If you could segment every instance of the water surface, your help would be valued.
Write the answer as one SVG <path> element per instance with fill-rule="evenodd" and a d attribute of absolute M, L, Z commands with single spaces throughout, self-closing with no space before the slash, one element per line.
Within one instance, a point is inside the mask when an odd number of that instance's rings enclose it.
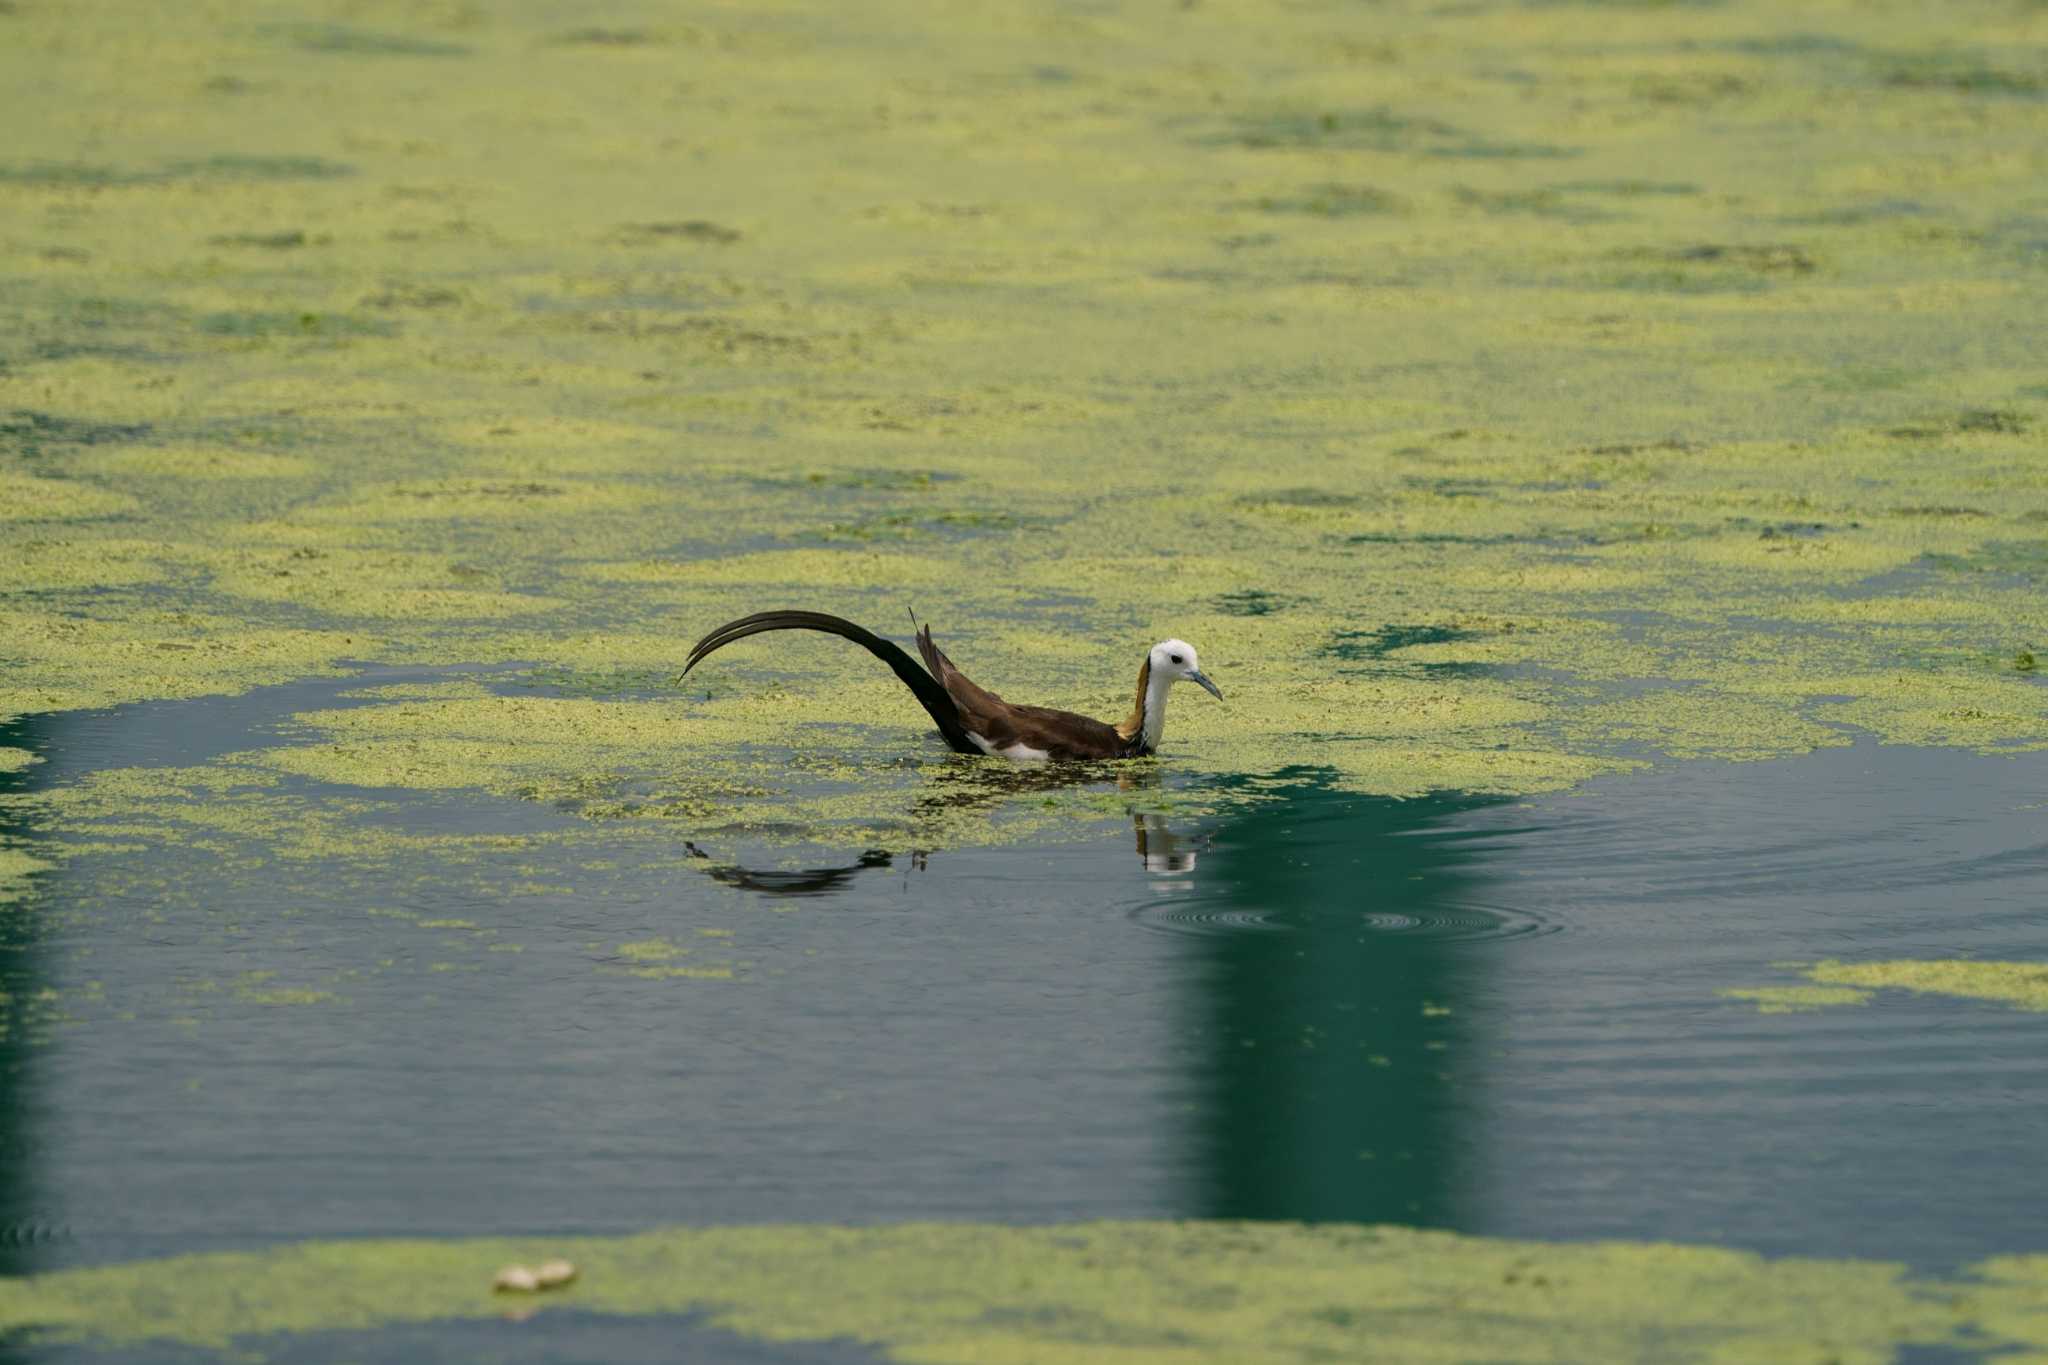
<path fill-rule="evenodd" d="M 1775 1253 L 1881 1256 L 1940 1270 L 2037 1241 L 2034 1211 L 2012 1195 L 2048 1176 L 2040 1015 L 1985 1002 L 1887 992 L 1856 1008 L 1770 1015 L 1721 991 L 1797 980 L 1791 965 L 1824 960 L 2036 956 L 2048 861 L 2034 799 L 2048 760 L 1861 745 L 1768 764 L 1683 764 L 1545 799 L 1359 797 L 1300 773 L 1249 814 L 1182 821 L 1150 815 L 1082 844 L 955 851 L 820 848 L 805 858 L 678 839 L 662 860 L 530 802 L 389 792 L 353 817 L 424 832 L 581 833 L 571 845 L 516 843 L 494 855 L 300 867 L 253 842 L 101 853 L 39 878 L 35 912 L 9 919 L 8 1187 L 0 1197 L 13 1267 L 25 1270 L 318 1237 L 625 1232 L 660 1223 L 1237 1218 L 1388 1222 L 1535 1238 L 1709 1241 Z M 114 752 L 182 764 L 256 742 L 286 714 L 349 686 L 324 683 L 18 724 L 11 737 L 50 756 L 16 778 L 51 789 Z M 299 783 L 308 803 L 359 802 L 365 793 Z"/>

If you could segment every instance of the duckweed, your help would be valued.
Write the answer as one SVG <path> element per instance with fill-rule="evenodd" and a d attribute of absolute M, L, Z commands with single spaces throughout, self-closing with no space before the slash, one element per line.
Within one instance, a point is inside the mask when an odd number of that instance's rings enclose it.
<path fill-rule="evenodd" d="M 560 1300 L 580 1311 L 618 1314 L 704 1312 L 715 1325 L 773 1341 L 860 1339 L 910 1361 L 1117 1359 L 1304 1362 L 1371 1353 L 1404 1360 L 1669 1358 L 1687 1360 L 1890 1361 L 1901 1347 L 2041 1348 L 2041 1258 L 2001 1257 L 1953 1281 L 1909 1278 L 1898 1265 L 1858 1260 L 1770 1260 L 1743 1252 L 1665 1244 L 1516 1242 L 1390 1227 L 1194 1222 L 1083 1224 L 1034 1228 L 970 1225 L 736 1227 L 662 1230 L 624 1238 L 320 1243 L 65 1271 L 0 1282 L 0 1324 L 61 1339 L 227 1346 L 271 1334 L 347 1330 L 495 1314 L 492 1272 L 501 1265 L 565 1256 L 580 1272 Z"/>
<path fill-rule="evenodd" d="M 1823 4 L 1545 8 L 1535 29 L 1507 8 L 1382 5 L 1367 37 L 1314 12 L 983 23 L 891 0 L 848 29 L 826 10 L 581 33 L 525 11 L 378 17 L 374 27 L 288 4 L 254 27 L 174 6 L 82 45 L 61 6 L 10 14 L 0 82 L 84 110 L 147 98 L 153 112 L 80 149 L 61 113 L 24 124 L 2 173 L 8 341 L 0 342 L 0 715 L 226 692 L 373 663 L 522 665 L 566 702 L 658 698 L 670 713 L 560 709 L 540 728 L 503 727 L 476 693 L 354 722 L 323 714 L 238 766 L 369 786 L 476 787 L 608 818 L 981 841 L 1082 819 L 1089 802 L 995 801 L 957 818 L 933 814 L 949 760 L 880 667 L 843 644 L 777 636 L 728 651 L 672 687 L 690 640 L 724 619 L 777 605 L 835 611 L 905 636 L 912 607 L 972 675 L 1013 698 L 1119 716 L 1144 647 L 1170 634 L 1195 641 L 1230 702 L 1176 698 L 1163 760 L 1191 787 L 1312 765 L 1349 791 L 1536 793 L 1668 757 L 1766 758 L 1873 734 L 1889 742 L 2024 750 L 2048 733 L 2032 651 L 2048 629 L 2036 582 L 2048 486 L 2029 457 L 2048 408 L 2030 333 L 2043 286 L 2025 251 L 2039 40 L 1998 4 L 1885 8 L 1881 43 L 1861 12 Z M 687 139 L 644 116 L 690 89 Z M 1462 632 L 1347 659 L 1420 624 Z M 974 80 L 951 80 L 914 54 L 933 43 Z M 534 154 L 509 172 L 492 152 L 512 135 Z"/>

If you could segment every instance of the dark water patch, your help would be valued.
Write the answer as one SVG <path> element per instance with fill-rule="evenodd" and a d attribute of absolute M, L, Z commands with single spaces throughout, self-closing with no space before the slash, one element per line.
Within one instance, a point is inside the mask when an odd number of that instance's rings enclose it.
<path fill-rule="evenodd" d="M 359 337 L 388 337 L 397 335 L 397 326 L 383 320 L 360 318 L 338 313 L 306 311 L 302 312 L 217 312 L 201 316 L 196 323 L 198 331 L 213 336 L 262 339 L 291 338 L 325 339 Z"/>
<path fill-rule="evenodd" d="M 1755 83 L 1746 77 L 1727 72 L 1699 72 L 1679 76 L 1647 75 L 1637 77 L 1631 84 L 1632 98 L 1654 104 L 1703 106 L 1728 99 L 1752 95 L 1756 89 Z"/>
<path fill-rule="evenodd" d="M 875 543 L 928 540 L 951 541 L 995 533 L 1015 531 L 1046 524 L 1044 520 L 999 509 L 955 509 L 940 511 L 887 511 L 856 519 L 836 520 L 815 528 L 790 532 L 792 538 L 829 542 Z"/>
<path fill-rule="evenodd" d="M 1818 56 L 1854 56 L 1866 50 L 1861 43 L 1835 35 L 1807 32 L 1794 32 L 1722 41 L 1713 45 L 1722 50 L 1750 55 L 1812 58 Z"/>
<path fill-rule="evenodd" d="M 1660 269 L 1620 271 L 1604 277 L 1602 283 L 1607 287 L 1635 292 L 1690 294 L 1733 294 L 1766 292 L 1771 286 L 1767 280 L 1751 275 L 1728 272 L 1705 273 L 1672 267 Z"/>
<path fill-rule="evenodd" d="M 583 27 L 562 32 L 548 40 L 556 45 L 604 48 L 632 48 L 659 44 L 664 41 L 660 35 L 646 29 L 630 28 Z"/>
<path fill-rule="evenodd" d="M 2000 219 L 1986 241 L 2019 262 L 2030 267 L 2048 264 L 2048 216 L 2037 214 L 2019 214 Z"/>
<path fill-rule="evenodd" d="M 63 188 L 102 188 L 143 182 L 151 178 L 147 173 L 106 166 L 71 162 L 31 162 L 0 165 L 0 183 L 21 186 Z"/>
<path fill-rule="evenodd" d="M 265 31 L 276 39 L 306 51 L 343 56 L 372 57 L 456 57 L 470 55 L 471 48 L 456 43 L 357 27 L 339 23 L 296 22 L 265 25 Z"/>
<path fill-rule="evenodd" d="M 1793 226 L 1857 226 L 1869 223 L 1925 218 L 1937 211 L 1915 200 L 1894 198 L 1886 198 L 1856 204 L 1837 206 L 1801 214 L 1778 215 L 1774 221 Z"/>
<path fill-rule="evenodd" d="M 1562 183 L 1554 188 L 1565 193 L 1596 194 L 1624 198 L 1691 196 L 1703 193 L 1701 187 L 1690 182 L 1657 181 L 1638 179 L 1612 179 L 1608 180 L 1585 180 Z"/>
<path fill-rule="evenodd" d="M 1200 140 L 1211 145 L 1229 144 L 1255 149 L 1315 149 L 1375 151 L 1416 151 L 1433 156 L 1499 159 L 1576 156 L 1579 150 L 1547 144 L 1499 141 L 1436 119 L 1401 114 L 1384 105 L 1368 109 L 1275 112 L 1234 116 L 1231 131 L 1208 135 Z"/>
<path fill-rule="evenodd" d="M 1287 214 L 1332 218 L 1390 214 L 1403 210 L 1406 202 L 1390 192 L 1368 185 L 1325 183 L 1308 186 L 1295 195 L 1265 196 L 1232 206 L 1272 214 Z"/>
<path fill-rule="evenodd" d="M 2032 425 L 2027 415 L 2008 409 L 1968 409 L 1957 413 L 1893 428 L 1887 434 L 1900 439 L 1935 439 L 1960 434 L 2018 435 L 2027 432 Z"/>
<path fill-rule="evenodd" d="M 1756 533 L 1759 540 L 1818 540 L 1835 528 L 1826 523 L 1814 522 L 1784 521 L 1763 524 Z M 1731 528 L 1747 529 L 1748 519 L 1738 518 L 1730 522 Z M 1859 523 L 1850 523 L 1847 529 L 1858 529 Z"/>
<path fill-rule="evenodd" d="M 1410 662 L 1396 657 L 1400 651 L 1413 646 L 1443 644 L 1481 638 L 1484 633 L 1451 626 L 1431 624 L 1391 624 L 1367 631 L 1340 631 L 1319 652 L 1325 656 L 1365 666 L 1344 671 L 1367 671 L 1390 668 L 1443 677 L 1476 677 L 1495 673 L 1494 665 L 1455 661 Z M 1504 629 L 1514 630 L 1511 622 Z"/>
<path fill-rule="evenodd" d="M 1330 508 L 1346 508 L 1358 505 L 1363 500 L 1359 495 L 1318 488 L 1303 487 L 1272 490 L 1243 496 L 1240 500 L 1241 505 L 1253 507 Z"/>
<path fill-rule="evenodd" d="M 1932 569 L 1947 573 L 2002 576 L 2036 582 L 2048 577 L 2048 540 L 1989 541 L 1966 553 L 1926 553 L 1916 562 Z"/>
<path fill-rule="evenodd" d="M 123 704 L 107 708 L 25 716 L 0 724 L 0 747 L 24 747 L 45 760 L 12 775 L 35 791 L 99 769 L 133 766 L 192 767 L 269 742 L 290 732 L 292 719 L 301 712 L 378 704 L 387 699 L 371 695 L 347 695 L 380 686 L 412 686 L 490 677 L 506 666 L 478 667 L 399 668 L 366 663 L 353 666 L 347 676 L 309 679 L 253 688 L 237 694 Z"/>
<path fill-rule="evenodd" d="M 1547 143 L 1506 141 L 1474 137 L 1461 142 L 1436 145 L 1425 149 L 1425 154 L 1436 157 L 1494 160 L 1563 159 L 1581 156 L 1583 149 Z"/>
<path fill-rule="evenodd" d="M 284 181 L 336 179 L 354 175 L 357 168 L 348 164 L 312 156 L 278 156 L 218 155 L 201 160 L 173 162 L 166 167 L 165 174 L 179 177 L 260 181 Z"/>
<path fill-rule="evenodd" d="M 1837 368 L 1817 377 L 1794 380 L 1787 387 L 1813 387 L 1827 392 L 1846 393 L 1889 392 L 1911 387 L 1932 377 L 1933 372 L 1924 368 L 1890 365 L 1859 366 L 1851 365 Z"/>
<path fill-rule="evenodd" d="M 810 488 L 823 491 L 840 490 L 919 491 L 938 484 L 960 481 L 964 476 L 954 471 L 882 468 L 842 468 L 811 471 L 800 476 L 784 477 L 758 475 L 748 476 L 747 480 L 752 486 L 782 489 Z"/>
<path fill-rule="evenodd" d="M 708 220 L 688 220 L 627 224 L 618 229 L 614 235 L 617 240 L 642 244 L 665 241 L 695 242 L 716 245 L 729 245 L 742 240 L 744 234 L 740 231 Z"/>
<path fill-rule="evenodd" d="M 1903 518 L 1926 519 L 1989 519 L 1995 514 L 1978 508 L 1962 505 L 1938 504 L 1934 505 L 1906 505 L 1891 509 L 1891 514 Z"/>
<path fill-rule="evenodd" d="M 1418 139 L 1464 136 L 1459 128 L 1441 121 L 1398 114 L 1383 105 L 1375 109 L 1313 112 L 1284 111 L 1275 113 L 1238 115 L 1232 120 L 1235 131 L 1208 139 L 1214 142 L 1232 142 L 1249 148 L 1327 148 L 1397 150 L 1414 144 Z"/>
<path fill-rule="evenodd" d="M 1770 289 L 1777 280 L 1805 276 L 1818 268 L 1815 258 L 1804 247 L 1788 244 L 1739 244 L 1705 243 L 1679 247 L 1629 248 L 1610 253 L 1609 259 L 1622 264 L 1624 268 L 1605 271 L 1599 278 L 1606 287 L 1645 292 L 1692 294 L 1757 293 Z"/>
<path fill-rule="evenodd" d="M 1511 534 L 1481 535 L 1429 532 L 1361 532 L 1344 537 L 1344 543 L 1366 545 L 1372 544 L 1454 546 L 1487 546 L 1530 543 L 1535 537 Z"/>
<path fill-rule="evenodd" d="M 1628 258 L 1665 262 L 1676 265 L 1720 266 L 1768 275 L 1781 274 L 1804 275 L 1816 270 L 1816 261 L 1805 248 L 1794 244 L 1740 244 L 1704 243 L 1674 248 L 1642 249 L 1621 253 Z"/>
<path fill-rule="evenodd" d="M 1262 589 L 1246 589 L 1219 596 L 1215 601 L 1216 609 L 1224 615 L 1254 617 L 1274 614 L 1299 604 L 1303 599 L 1295 596 L 1270 592 Z"/>
<path fill-rule="evenodd" d="M 1431 624 L 1391 624 L 1368 631 L 1340 631 L 1323 652 L 1332 657 L 1349 660 L 1382 660 L 1395 651 L 1417 645 L 1450 643 L 1477 638 L 1479 633 L 1456 627 Z"/>
<path fill-rule="evenodd" d="M 388 310 L 434 310 L 458 305 L 466 301 L 465 295 L 455 290 L 438 286 L 410 285 L 390 287 L 364 296 L 361 301 L 363 306 Z"/>
<path fill-rule="evenodd" d="M 152 431 L 148 424 L 98 422 L 28 409 L 16 409 L 0 416 L 0 451 L 10 451 L 34 458 L 56 448 L 75 446 L 90 447 L 105 444 L 126 444 L 145 439 Z"/>
<path fill-rule="evenodd" d="M 216 235 L 208 239 L 209 244 L 218 246 L 272 250 L 292 250 L 307 246 L 309 242 L 308 236 L 302 229 L 267 233 L 243 233 Z"/>
<path fill-rule="evenodd" d="M 1557 190 L 1548 188 L 1514 191 L 1486 191 L 1458 185 L 1451 190 L 1452 198 L 1460 205 L 1496 215 L 1525 214 L 1574 222 L 1610 221 L 1614 214 L 1573 202 Z"/>
<path fill-rule="evenodd" d="M 1500 497 L 1501 486 L 1493 481 L 1482 479 L 1410 475 L 1401 479 L 1404 487 L 1445 499 L 1479 498 L 1496 499 Z"/>
<path fill-rule="evenodd" d="M 107 188 L 168 183 L 181 180 L 276 181 L 335 179 L 355 174 L 355 166 L 318 157 L 223 155 L 203 159 L 166 162 L 155 168 L 115 167 L 83 163 L 39 162 L 0 165 L 0 184 L 57 188 Z"/>
<path fill-rule="evenodd" d="M 485 680 L 486 686 L 500 695 L 539 695 L 562 698 L 594 698 L 610 700 L 644 700 L 682 695 L 685 681 L 675 669 L 632 669 L 586 670 L 547 665 Z"/>
<path fill-rule="evenodd" d="M 258 1361 L 273 1365 L 358 1365 L 365 1361 L 403 1361 L 415 1365 L 671 1365 L 866 1365 L 886 1358 L 869 1346 L 849 1341 L 770 1342 L 713 1327 L 702 1314 L 611 1315 L 558 1305 L 522 1305 L 509 1300 L 501 1317 L 393 1325 L 369 1329 L 237 1337 L 224 1351 L 159 1341 L 129 1346 L 50 1340 L 32 1332 L 0 1345 L 0 1359 L 21 1365 L 194 1365 L 226 1361 Z"/>
<path fill-rule="evenodd" d="M 1964 94 L 2038 98 L 2048 93 L 2048 68 L 2007 64 L 1978 53 L 1944 52 L 1885 55 L 1876 61 L 1876 75 L 1881 84 L 1898 88 L 1941 90 Z"/>
<path fill-rule="evenodd" d="M 1598 456 L 1632 456 L 1648 454 L 1697 454 L 1706 448 L 1702 444 L 1673 437 L 1654 440 L 1621 442 L 1575 447 L 1574 453 Z"/>

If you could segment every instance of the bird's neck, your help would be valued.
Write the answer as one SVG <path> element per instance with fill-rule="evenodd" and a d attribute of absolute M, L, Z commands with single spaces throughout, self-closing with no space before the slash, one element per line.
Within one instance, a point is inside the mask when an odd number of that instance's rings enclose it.
<path fill-rule="evenodd" d="M 1168 694 L 1172 680 L 1170 676 L 1152 674 L 1149 655 L 1138 675 L 1133 711 L 1116 729 L 1128 741 L 1134 741 L 1139 752 L 1148 754 L 1156 750 L 1162 737 Z"/>

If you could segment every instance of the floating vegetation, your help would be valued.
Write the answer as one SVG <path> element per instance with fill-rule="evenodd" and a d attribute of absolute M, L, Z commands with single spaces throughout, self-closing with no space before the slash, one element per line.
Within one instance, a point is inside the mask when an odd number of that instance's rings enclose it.
<path fill-rule="evenodd" d="M 138 40 L 164 53 L 149 118 L 81 150 L 61 109 L 9 143 L 0 178 L 28 207 L 9 236 L 0 411 L 0 583 L 9 593 L 0 710 L 21 712 L 228 691 L 375 662 L 516 666 L 523 700 L 671 706 L 631 744 L 583 728 L 512 735 L 502 766 L 453 760 L 505 742 L 439 701 L 374 736 L 319 718 L 263 766 L 432 785 L 459 778 L 615 824 L 733 820 L 903 835 L 943 760 L 897 697 L 852 686 L 828 643 L 763 645 L 673 685 L 687 641 L 706 625 L 774 604 L 832 610 L 885 630 L 916 606 L 962 659 L 1024 697 L 1114 717 L 1129 703 L 1118 659 L 1170 635 L 1198 642 L 1231 703 L 1177 714 L 1165 761 L 1196 786 L 1318 758 L 1347 790 L 1538 792 L 1659 755 L 1792 753 L 1846 733 L 2005 750 L 2040 742 L 2043 692 L 2017 655 L 2048 635 L 2036 560 L 2048 493 L 2022 450 L 2048 414 L 2031 336 L 2040 280 L 2004 248 L 1920 230 L 1991 225 L 2005 245 L 2036 236 L 2025 168 L 1997 159 L 2035 134 L 2034 100 L 1967 96 L 1969 119 L 1927 120 L 1934 88 L 1873 79 L 1932 53 L 1915 80 L 2034 70 L 2040 53 L 1987 11 L 1892 16 L 1882 48 L 1848 9 L 1730 2 L 1715 11 L 1548 7 L 1535 45 L 1516 10 L 1386 6 L 1370 43 L 1336 46 L 1306 13 L 1099 29 L 1093 65 L 1038 29 L 996 43 L 927 12 L 866 14 L 876 45 L 814 43 L 809 10 L 701 29 L 442 10 L 348 22 L 293 6 L 236 30 L 204 8 L 166 10 Z M 482 194 L 467 173 L 513 136 L 544 148 L 612 102 L 667 108 L 684 53 L 704 68 L 688 121 L 613 124 L 567 194 L 531 158 Z M 99 98 L 123 50 L 66 47 L 63 7 L 21 6 L 0 49 L 0 78 Z M 1275 61 L 1253 94 L 1220 76 L 1260 43 L 1370 68 L 1370 95 L 1344 94 L 1316 62 Z M 898 38 L 974 55 L 975 80 L 936 79 Z M 800 791 L 788 755 L 824 752 L 845 772 Z M 1402 643 L 1379 624 L 1472 628 L 1475 638 Z M 397 117 L 430 70 L 441 116 Z M 848 168 L 888 164 L 910 177 L 878 190 Z M 988 810 L 946 838 L 1004 838 Z M 1031 819 L 1080 821 L 1063 797 Z M 192 200 L 168 234 L 165 192 Z M 1671 696 L 1626 698 L 1647 677 Z"/>
<path fill-rule="evenodd" d="M 1804 970 L 1809 979 L 1828 986 L 1866 991 L 1895 990 L 2001 1003 L 2029 1011 L 2048 1011 L 2048 963 L 1996 962 L 1958 960 L 1912 960 L 1852 963 L 1824 961 Z"/>
<path fill-rule="evenodd" d="M 1620 1360 L 1655 1354 L 1686 1358 L 1886 1361 L 1901 1349 L 1999 1351 L 2041 1347 L 2039 1258 L 1985 1261 L 1955 1278 L 1909 1277 L 1897 1263 L 1848 1259 L 1772 1259 L 1720 1248 L 1621 1242 L 1562 1244 L 1469 1237 L 1439 1231 L 1288 1223 L 1130 1222 L 1021 1227 L 925 1224 L 895 1227 L 775 1226 L 659 1230 L 631 1237 L 552 1239 L 546 1260 L 516 1240 L 331 1242 L 70 1270 L 0 1281 L 0 1326 L 56 1341 L 112 1345 L 173 1342 L 218 1349 L 275 1334 L 329 1332 L 501 1313 L 495 1293 L 530 1294 L 550 1287 L 587 1313 L 707 1313 L 715 1326 L 776 1342 L 862 1339 L 904 1358 L 1055 1360 L 1072 1353 L 1078 1329 L 1090 1340 L 1158 1343 L 1182 1360 L 1303 1362 L 1351 1356 L 1362 1338 L 1388 1359 L 1529 1358 Z"/>
<path fill-rule="evenodd" d="M 1721 997 L 1754 1003 L 1761 1014 L 1772 1014 L 1810 1012 L 1829 1008 L 1862 1004 L 1871 1000 L 1872 992 L 1851 987 L 1814 985 L 1724 989 L 1718 993 Z"/>
<path fill-rule="evenodd" d="M 1785 1013 L 1861 1004 L 1882 998 L 1879 992 L 1894 991 L 2005 1004 L 2024 1011 L 2048 1012 L 2048 963 L 1940 959 L 1862 962 L 1824 961 L 1799 969 L 1813 985 L 1731 989 L 1719 992 L 1725 997 L 1754 1002 L 1763 1013 Z"/>

